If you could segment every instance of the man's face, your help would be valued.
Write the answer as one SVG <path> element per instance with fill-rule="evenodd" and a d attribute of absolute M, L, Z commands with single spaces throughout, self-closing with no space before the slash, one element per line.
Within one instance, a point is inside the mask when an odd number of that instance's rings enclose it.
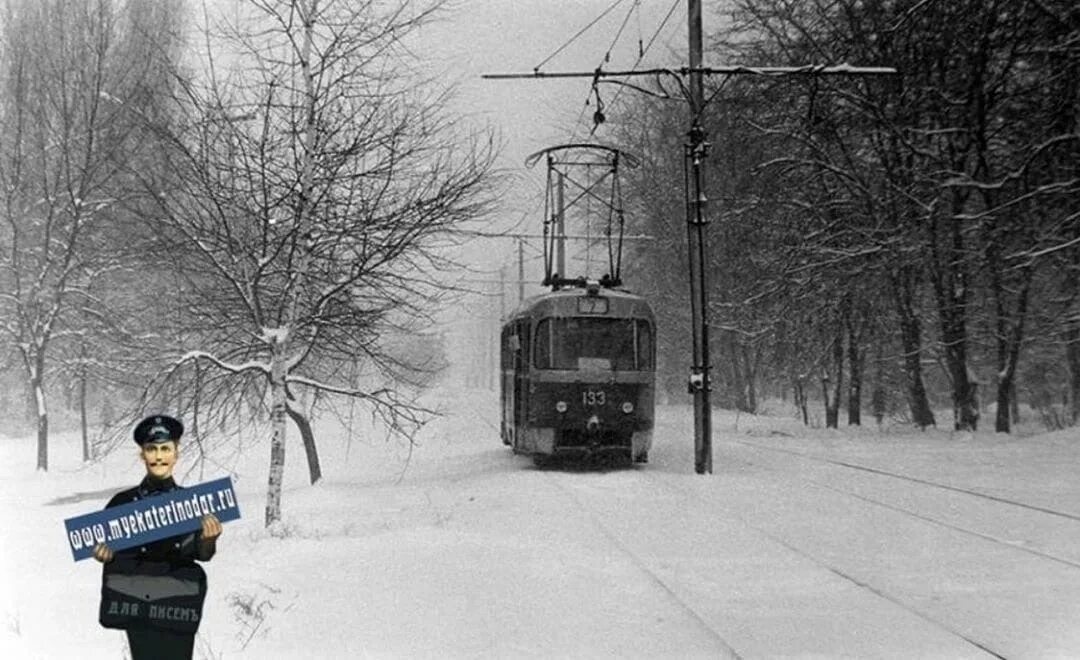
<path fill-rule="evenodd" d="M 161 442 L 150 442 L 142 445 L 141 456 L 145 464 L 148 474 L 157 479 L 165 479 L 172 476 L 174 466 L 178 458 L 178 449 L 176 441 L 170 441 Z"/>

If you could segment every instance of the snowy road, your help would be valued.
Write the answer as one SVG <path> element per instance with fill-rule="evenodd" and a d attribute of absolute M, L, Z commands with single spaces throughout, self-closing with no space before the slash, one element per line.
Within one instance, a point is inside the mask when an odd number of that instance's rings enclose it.
<path fill-rule="evenodd" d="M 958 452 L 953 473 L 927 478 L 899 470 L 861 465 L 842 458 L 825 462 L 751 447 L 752 453 L 732 451 L 781 477 L 767 490 L 754 525 L 817 562 L 976 648 L 1001 657 L 1077 657 L 1080 647 L 1080 565 L 1077 551 L 1080 528 L 1074 489 L 1058 508 L 1048 508 L 1027 500 L 970 488 L 962 481 L 986 476 L 962 464 L 967 457 Z M 990 491 L 1025 487 L 1024 476 L 1033 466 L 1023 465 L 1001 470 Z M 970 445 L 967 449 L 977 456 L 981 448 Z M 1038 485 L 1027 480 L 1026 488 Z"/>
<path fill-rule="evenodd" d="M 399 456 L 378 445 L 352 446 L 348 460 L 329 461 L 325 483 L 305 486 L 300 451 L 290 456 L 285 526 L 271 534 L 260 528 L 263 447 L 236 469 L 245 519 L 228 525 L 220 554 L 209 566 L 211 592 L 196 658 L 508 657 L 627 657 L 1080 658 L 1080 488 L 1074 475 L 1080 452 L 1075 436 L 1062 432 L 1025 438 L 867 430 L 809 431 L 786 419 L 717 416 L 714 476 L 694 475 L 685 409 L 661 409 L 652 464 L 621 470 L 536 469 L 527 458 L 512 456 L 491 430 L 493 406 L 463 406 L 431 428 L 401 479 Z M 95 468 L 28 476 L 11 466 L 33 455 L 7 443 L 1 464 L 6 485 L 0 496 L 6 530 L 28 512 L 47 522 L 25 542 L 35 553 L 17 553 L 2 576 L 12 583 L 1 642 L 26 657 L 119 657 L 122 641 L 95 624 L 97 569 L 83 562 L 74 566 L 51 525 L 93 506 L 134 469 L 129 460 Z M 68 621 L 73 633 L 55 636 L 54 621 Z M 51 578 L 41 582 L 41 565 L 49 565 Z M 325 440 L 324 455 L 342 456 Z"/>

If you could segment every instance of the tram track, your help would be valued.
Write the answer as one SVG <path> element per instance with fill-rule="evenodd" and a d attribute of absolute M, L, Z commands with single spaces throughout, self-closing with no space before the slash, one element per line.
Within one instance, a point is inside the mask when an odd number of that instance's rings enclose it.
<path fill-rule="evenodd" d="M 898 480 L 909 483 L 966 495 L 981 500 L 1014 507 L 1070 521 L 1080 522 L 1080 517 L 1067 512 L 1050 509 L 980 492 L 975 490 L 953 486 L 877 468 L 813 456 L 797 451 L 764 446 L 750 442 L 736 440 L 735 443 L 761 450 L 781 453 L 794 456 L 811 462 L 830 465 Z M 835 484 L 800 476 L 801 481 L 836 493 L 863 501 L 924 522 L 987 541 L 1010 549 L 1073 568 L 1080 569 L 1080 561 L 1011 541 L 1000 537 L 946 521 L 927 513 L 894 504 L 840 487 Z M 781 472 L 781 470 L 764 465 L 765 469 Z"/>
<path fill-rule="evenodd" d="M 888 509 L 906 516 L 954 531 L 982 539 L 1018 551 L 1070 567 L 1080 569 L 1080 562 L 1075 561 L 1012 542 L 1001 538 L 956 525 L 876 499 L 841 489 L 813 480 L 806 480 L 807 482 L 828 490 L 864 501 L 868 503 Z"/>
<path fill-rule="evenodd" d="M 859 589 L 885 601 L 936 628 L 961 640 L 965 643 L 990 657 L 1004 659 L 1008 657 L 993 649 L 989 643 L 982 642 L 971 635 L 960 631 L 887 590 L 874 584 L 871 580 L 861 578 L 833 562 L 823 559 L 812 552 L 752 522 L 729 508 L 725 510 L 731 517 L 750 530 Z M 704 506 L 698 502 L 698 495 L 675 485 L 647 471 L 641 471 L 644 476 L 658 486 L 677 493 L 696 506 Z"/>
<path fill-rule="evenodd" d="M 740 525 L 850 585 L 903 611 L 946 634 L 960 640 L 974 650 L 988 657 L 1003 658 L 1007 656 L 970 634 L 951 626 L 888 590 L 800 546 L 727 509 L 727 513 Z M 680 593 L 680 588 L 667 580 L 606 523 L 602 514 L 586 503 L 575 484 L 578 480 L 570 481 L 564 473 L 552 472 L 545 475 L 549 483 L 567 498 L 617 550 L 633 563 L 652 583 L 666 594 L 667 598 L 694 620 L 734 657 L 743 657 L 719 630 L 689 602 L 692 598 Z M 676 496 L 680 503 L 705 510 L 692 518 L 702 520 L 714 517 L 717 512 L 708 510 L 708 505 L 700 502 L 697 494 L 676 486 L 643 468 L 634 472 L 654 486 Z"/>
<path fill-rule="evenodd" d="M 823 458 L 792 450 L 766 446 L 741 440 L 732 440 L 733 443 L 747 446 L 762 450 L 793 455 L 812 462 L 828 464 L 932 487 L 953 492 L 960 493 L 1049 515 L 1080 522 L 1080 515 L 1048 508 L 994 495 L 971 489 L 954 486 L 878 468 L 864 466 L 853 463 Z"/>
<path fill-rule="evenodd" d="M 623 557 L 681 616 L 695 625 L 726 658 L 755 657 L 762 648 L 759 641 L 743 638 L 747 618 L 738 616 L 730 622 L 731 630 L 725 630 L 721 622 L 727 621 L 723 607 L 702 594 L 700 586 L 685 580 L 694 568 L 681 571 L 661 559 L 654 547 L 630 531 L 634 492 L 622 503 L 604 498 L 620 489 L 602 491 L 613 486 L 603 475 L 627 475 L 648 484 L 647 490 L 656 490 L 674 498 L 674 507 L 688 506 L 695 510 L 688 518 L 701 521 L 723 516 L 746 529 L 748 538 L 755 536 L 772 544 L 781 558 L 784 551 L 837 580 L 826 592 L 847 587 L 867 595 L 850 602 L 869 602 L 876 598 L 881 604 L 872 606 L 884 612 L 902 612 L 913 621 L 921 621 L 928 631 L 925 640 L 940 639 L 943 645 L 970 649 L 971 657 L 1007 658 L 995 643 L 980 638 L 979 631 L 967 629 L 963 621 L 943 619 L 933 605 L 920 602 L 919 597 L 894 591 L 887 579 L 881 580 L 830 555 L 829 551 L 768 528 L 720 502 L 714 507 L 691 488 L 686 488 L 645 468 L 600 474 L 567 472 L 557 470 L 538 470 L 536 475 L 584 518 L 619 556 Z M 829 484 L 798 476 L 798 480 L 869 506 L 882 507 L 925 524 L 935 525 L 1025 552 L 1038 558 L 1080 569 L 1080 563 L 1010 543 L 1002 539 L 963 528 Z M 984 494 L 899 474 L 827 459 L 819 459 L 796 452 L 779 450 L 802 460 L 817 460 L 834 467 L 903 480 L 914 485 L 943 489 L 976 497 Z M 1010 501 L 1005 503 L 1032 510 L 1041 508 Z M 771 449 L 749 442 L 739 443 L 758 450 Z M 1073 519 L 1067 512 L 1055 512 L 1060 519 Z M 863 634 L 852 639 L 870 639 Z M 1005 499 L 989 496 L 986 501 Z"/>
<path fill-rule="evenodd" d="M 546 481 L 562 493 L 580 511 L 611 545 L 623 555 L 656 587 L 666 595 L 667 599 L 692 620 L 711 638 L 727 658 L 741 659 L 742 657 L 716 628 L 680 595 L 677 588 L 666 581 L 637 553 L 603 522 L 599 514 L 584 502 L 575 489 L 563 482 L 563 473 L 545 472 Z"/>
<path fill-rule="evenodd" d="M 786 483 L 749 478 L 735 501 L 728 501 L 729 489 L 701 489 L 646 468 L 595 474 L 543 469 L 535 473 L 559 499 L 568 503 L 620 558 L 678 612 L 728 657 L 754 657 L 787 648 L 838 648 L 812 635 L 795 634 L 766 642 L 756 637 L 765 621 L 739 610 L 745 603 L 762 610 L 766 617 L 829 622 L 845 620 L 840 612 L 863 612 L 852 616 L 862 624 L 839 637 L 870 649 L 903 649 L 903 634 L 891 630 L 894 620 L 922 633 L 914 639 L 933 652 L 948 648 L 954 657 L 1008 657 L 1018 651 L 1000 626 L 1016 627 L 1010 618 L 971 619 L 956 610 L 975 605 L 969 593 L 1009 589 L 1008 553 L 983 550 L 999 558 L 973 572 L 937 556 L 961 559 L 972 546 L 964 537 L 1022 553 L 1030 559 L 1016 563 L 1035 576 L 1053 575 L 1051 565 L 1080 568 L 1080 556 L 1074 557 L 1064 544 L 1080 514 L 892 470 L 739 440 L 730 441 L 762 454 L 747 454 L 747 463 L 785 476 Z M 761 577 L 760 568 L 744 567 L 733 576 L 713 580 L 716 570 L 679 551 L 672 560 L 663 554 L 681 543 L 710 539 L 706 547 L 723 547 L 725 533 L 741 528 L 736 535 L 748 549 L 761 544 L 764 566 L 802 566 L 792 579 L 813 581 L 816 595 L 839 606 L 824 618 L 799 602 L 788 604 L 781 586 L 779 599 L 752 582 Z M 868 539 L 881 538 L 864 530 L 851 536 L 842 530 L 862 528 L 834 527 L 840 534 L 810 532 L 790 517 L 788 524 L 774 517 L 800 509 L 800 483 L 833 496 L 812 500 L 818 509 L 835 505 L 853 519 L 905 526 L 910 536 L 888 548 L 895 559 L 877 558 Z M 671 499 L 672 518 L 647 531 L 633 513 L 636 501 L 653 491 Z M 1030 536 L 1051 546 L 1035 548 L 1011 522 L 1036 519 L 1031 528 L 1048 534 Z M 764 457 L 771 453 L 790 456 L 789 466 L 803 460 L 822 467 L 813 470 L 789 469 Z M 959 551 L 949 555 L 923 554 L 918 538 Z M 697 522 L 696 527 L 678 527 L 679 512 L 684 520 Z M 999 518 L 996 507 L 1006 507 L 1014 511 Z M 862 545 L 861 553 L 844 546 L 852 541 Z M 736 550 L 731 557 L 744 562 L 747 555 Z M 766 511 L 754 506 L 755 498 L 768 505 Z M 890 512 L 890 517 L 872 513 L 875 508 Z M 920 525 L 940 530 L 922 534 Z M 909 488 L 886 485 L 890 482 L 908 484 Z M 863 477 L 837 478 L 845 472 Z M 723 533 L 714 529 L 714 523 L 726 526 Z M 870 618 L 861 608 L 875 612 Z"/>

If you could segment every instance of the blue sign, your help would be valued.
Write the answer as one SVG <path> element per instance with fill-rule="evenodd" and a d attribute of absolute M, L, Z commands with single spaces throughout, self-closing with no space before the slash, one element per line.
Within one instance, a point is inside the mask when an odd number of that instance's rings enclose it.
<path fill-rule="evenodd" d="M 162 539 L 185 534 L 201 529 L 201 520 L 204 515 L 213 514 L 222 522 L 240 519 L 240 513 L 231 479 L 226 477 L 193 486 L 181 488 L 103 510 L 64 520 L 68 541 L 76 561 L 91 557 L 95 546 L 103 542 L 115 551 L 142 545 Z"/>

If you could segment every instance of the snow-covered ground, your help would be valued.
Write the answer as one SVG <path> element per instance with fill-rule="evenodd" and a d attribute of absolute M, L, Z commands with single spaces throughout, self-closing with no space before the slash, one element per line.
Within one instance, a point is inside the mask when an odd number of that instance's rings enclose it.
<path fill-rule="evenodd" d="M 233 472 L 244 518 L 226 526 L 217 557 L 207 565 L 211 589 L 196 649 L 196 658 L 385 658 L 627 657 L 1080 658 L 1080 439 L 1076 430 L 1027 437 L 867 428 L 814 431 L 789 418 L 715 414 L 714 475 L 693 475 L 691 424 L 687 407 L 661 407 L 651 464 L 620 470 L 535 469 L 529 459 L 513 456 L 498 440 L 495 394 L 468 390 L 440 400 L 448 414 L 426 428 L 406 467 L 407 452 L 363 431 L 348 444 L 346 431 L 330 421 L 319 428 L 325 481 L 308 487 L 301 447 L 289 444 L 284 524 L 271 534 L 262 528 L 267 451 L 264 443 L 205 472 L 203 481 Z M 101 507 L 112 493 L 142 478 L 134 446 L 84 468 L 74 433 L 54 437 L 49 473 L 35 473 L 32 437 L 0 439 L 0 658 L 121 658 L 125 649 L 122 633 L 101 629 L 95 621 L 101 570 L 94 561 L 73 562 L 65 543 L 62 519 Z"/>

